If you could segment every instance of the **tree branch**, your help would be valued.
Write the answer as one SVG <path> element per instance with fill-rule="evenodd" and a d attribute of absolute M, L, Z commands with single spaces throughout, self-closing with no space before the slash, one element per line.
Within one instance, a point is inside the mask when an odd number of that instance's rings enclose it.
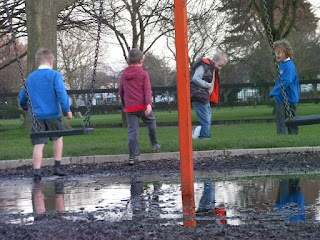
<path fill-rule="evenodd" d="M 0 70 L 2 70 L 12 64 L 17 61 L 17 58 L 15 58 L 9 61 L 10 62 L 4 63 L 4 64 L 0 66 Z M 19 58 L 20 59 L 27 55 L 27 51 L 26 51 L 17 57 Z"/>

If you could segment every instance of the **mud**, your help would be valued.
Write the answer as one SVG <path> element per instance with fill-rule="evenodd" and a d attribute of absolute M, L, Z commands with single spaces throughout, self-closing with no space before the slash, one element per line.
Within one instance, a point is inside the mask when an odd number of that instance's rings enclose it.
<path fill-rule="evenodd" d="M 316 221 L 291 222 L 266 220 L 262 218 L 237 226 L 219 223 L 213 219 L 198 218 L 196 227 L 186 227 L 181 224 L 182 220 L 161 220 L 146 218 L 140 218 L 132 221 L 110 222 L 96 220 L 78 221 L 72 221 L 56 218 L 47 218 L 29 225 L 8 224 L 0 223 L 0 239 L 319 239 L 320 233 L 320 223 Z M 251 155 L 194 159 L 194 173 L 209 172 L 207 171 L 222 173 L 223 176 L 231 176 L 240 171 L 246 173 L 269 174 L 278 173 L 289 174 L 320 173 L 320 153 L 298 153 L 294 154 Z M 108 163 L 89 165 L 70 165 L 64 166 L 69 176 L 86 174 L 103 174 L 129 177 L 133 175 L 158 175 L 161 179 L 169 177 L 180 172 L 180 162 L 176 160 L 164 159 L 160 161 L 147 161 L 139 162 L 133 166 L 129 166 L 125 163 Z M 15 169 L 0 170 L 2 180 L 23 177 L 32 177 L 32 169 L 28 167 L 22 167 Z M 42 176 L 52 176 L 52 167 L 44 167 Z"/>

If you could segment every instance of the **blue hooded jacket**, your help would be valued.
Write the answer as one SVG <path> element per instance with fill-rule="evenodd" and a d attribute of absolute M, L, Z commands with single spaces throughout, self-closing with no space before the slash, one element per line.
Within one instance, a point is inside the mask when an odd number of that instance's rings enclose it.
<path fill-rule="evenodd" d="M 294 63 L 290 60 L 286 60 L 286 61 L 280 63 L 279 69 L 281 78 L 283 81 L 283 86 L 284 86 L 289 105 L 295 105 L 298 103 L 299 99 L 300 92 L 299 89 L 299 81 L 298 77 Z M 284 104 L 284 100 L 282 94 L 281 85 L 279 81 L 279 75 L 276 80 L 274 89 L 270 92 L 270 98 L 275 97 L 275 102 Z"/>

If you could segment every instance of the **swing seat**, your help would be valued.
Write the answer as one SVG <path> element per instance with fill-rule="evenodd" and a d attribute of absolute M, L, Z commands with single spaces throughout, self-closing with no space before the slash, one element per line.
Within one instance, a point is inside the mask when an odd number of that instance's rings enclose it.
<path fill-rule="evenodd" d="M 319 124 L 320 122 L 320 115 L 306 115 L 304 116 L 298 116 L 286 119 L 285 124 L 288 127 L 292 127 L 302 125 L 308 125 Z"/>
<path fill-rule="evenodd" d="M 37 138 L 54 137 L 70 136 L 77 135 L 84 135 L 93 134 L 94 130 L 93 128 L 82 128 L 80 129 L 63 130 L 53 131 L 49 131 L 31 132 L 30 134 L 30 138 Z"/>

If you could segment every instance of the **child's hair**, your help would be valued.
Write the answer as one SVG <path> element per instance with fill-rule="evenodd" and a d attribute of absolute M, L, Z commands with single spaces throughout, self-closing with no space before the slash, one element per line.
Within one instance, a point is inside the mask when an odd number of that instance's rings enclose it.
<path fill-rule="evenodd" d="M 142 51 L 138 50 L 140 49 L 134 48 L 129 51 L 129 60 L 128 58 L 129 64 L 139 64 L 142 59 L 143 59 L 143 55 Z"/>
<path fill-rule="evenodd" d="M 274 43 L 274 49 L 276 50 L 280 50 L 284 52 L 287 58 L 288 57 L 292 58 L 292 49 L 289 42 L 287 40 L 283 39 L 284 40 L 279 40 L 275 42 Z"/>
<path fill-rule="evenodd" d="M 213 58 L 217 60 L 215 61 L 225 61 L 226 64 L 228 62 L 228 58 L 226 53 L 221 51 L 219 52 L 217 52 L 215 53 Z"/>
<path fill-rule="evenodd" d="M 48 63 L 52 60 L 55 60 L 55 58 L 53 54 L 50 50 L 43 48 L 41 48 L 36 52 L 35 57 L 35 61 L 36 65 L 39 65 L 44 63 Z"/>

